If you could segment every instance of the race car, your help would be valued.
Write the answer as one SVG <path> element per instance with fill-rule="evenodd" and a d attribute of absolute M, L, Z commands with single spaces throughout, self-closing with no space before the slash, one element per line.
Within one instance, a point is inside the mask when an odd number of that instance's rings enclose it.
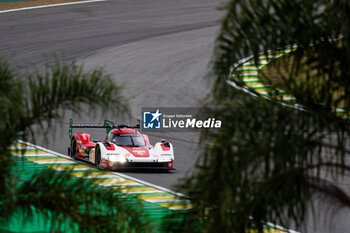
<path fill-rule="evenodd" d="M 102 169 L 109 169 L 114 170 L 122 168 L 130 168 L 134 167 L 141 168 L 157 168 L 169 170 L 174 169 L 174 150 L 171 143 L 164 139 L 152 146 L 147 135 L 139 132 L 139 124 L 134 126 L 124 125 L 116 125 L 111 121 L 105 120 L 104 124 L 97 124 L 83 123 L 73 124 L 72 119 L 70 119 L 69 126 L 70 145 L 68 148 L 68 154 L 74 159 L 80 159 L 91 163 Z M 90 133 L 72 133 L 73 128 L 106 128 L 107 138 L 103 141 L 92 140 Z"/>

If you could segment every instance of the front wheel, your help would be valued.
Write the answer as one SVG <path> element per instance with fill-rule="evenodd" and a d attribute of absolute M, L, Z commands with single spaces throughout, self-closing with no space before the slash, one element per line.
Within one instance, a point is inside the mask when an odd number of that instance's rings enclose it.
<path fill-rule="evenodd" d="M 77 152 L 76 140 L 73 138 L 71 142 L 70 155 L 73 159 L 75 159 L 78 157 L 76 156 Z"/>
<path fill-rule="evenodd" d="M 98 167 L 100 167 L 101 161 L 101 151 L 99 146 L 96 146 L 95 153 L 95 165 Z"/>

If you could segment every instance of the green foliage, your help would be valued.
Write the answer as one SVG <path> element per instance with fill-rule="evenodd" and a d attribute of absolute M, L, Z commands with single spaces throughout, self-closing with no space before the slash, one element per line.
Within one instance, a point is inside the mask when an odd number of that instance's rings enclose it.
<path fill-rule="evenodd" d="M 328 180 L 332 174 L 341 174 L 345 172 L 350 172 L 350 167 L 343 163 L 344 155 L 349 152 L 339 146 L 336 152 L 331 143 L 333 139 L 328 137 L 330 131 L 338 127 L 345 127 L 341 121 L 331 121 L 332 114 L 329 118 L 320 118 L 316 115 L 303 111 L 299 111 L 286 106 L 282 106 L 262 98 L 257 100 L 247 96 L 230 91 L 236 93 L 232 96 L 237 102 L 227 101 L 222 103 L 223 109 L 217 112 L 215 118 L 223 120 L 224 128 L 214 132 L 208 132 L 204 135 L 202 144 L 206 146 L 198 164 L 191 176 L 184 180 L 179 189 L 192 199 L 193 209 L 185 215 L 184 227 L 181 231 L 190 232 L 198 222 L 198 218 L 205 220 L 199 232 L 244 232 L 248 229 L 263 229 L 267 222 L 274 221 L 288 227 L 292 223 L 299 225 L 303 222 L 307 209 L 307 203 L 311 200 L 313 192 L 317 192 L 332 199 L 332 203 L 349 205 L 350 198 L 340 189 L 335 188 L 334 184 Z M 345 140 L 349 144 L 349 138 L 338 135 L 340 140 Z"/>
<path fill-rule="evenodd" d="M 6 150 L 7 146 L 16 139 L 21 138 L 25 139 L 32 130 L 33 125 L 42 126 L 47 123 L 49 127 L 62 116 L 64 110 L 71 110 L 79 114 L 82 110 L 81 106 L 84 104 L 89 107 L 89 112 L 95 115 L 103 111 L 107 111 L 118 114 L 129 111 L 126 101 L 121 95 L 120 87 L 112 81 L 110 76 L 103 73 L 101 69 L 97 69 L 90 71 L 84 71 L 82 66 L 73 63 L 68 65 L 58 62 L 52 65 L 47 65 L 43 73 L 30 74 L 20 78 L 15 76 L 14 72 L 5 61 L 0 62 L 1 88 L 6 91 L 1 92 L 0 99 L 1 99 L 0 106 L 2 110 L 0 132 L 4 139 L 2 147 Z"/>
<path fill-rule="evenodd" d="M 253 228 L 262 232 L 266 222 L 273 222 L 288 227 L 292 225 L 300 227 L 315 197 L 321 198 L 324 203 L 330 203 L 330 210 L 336 211 L 339 207 L 350 208 L 350 197 L 338 184 L 340 177 L 350 172 L 350 167 L 346 162 L 349 152 L 348 119 L 336 117 L 332 112 L 332 108 L 342 101 L 349 102 L 350 48 L 349 12 L 350 2 L 343 0 L 332 1 L 318 0 L 283 1 L 279 0 L 264 1 L 258 0 L 233 0 L 225 8 L 226 12 L 214 51 L 213 71 L 216 81 L 213 94 L 213 103 L 222 108 L 216 112 L 215 118 L 223 121 L 223 128 L 217 131 L 207 131 L 202 134 L 202 144 L 205 148 L 194 170 L 179 187 L 179 191 L 185 193 L 193 202 L 193 210 L 181 215 L 184 220 L 181 226 L 169 226 L 169 231 L 190 232 L 194 229 L 200 232 L 244 232 Z M 284 77 L 289 93 L 293 94 L 303 106 L 305 110 L 288 107 L 275 100 L 268 100 L 263 97 L 253 97 L 238 90 L 233 90 L 225 81 L 230 78 L 232 65 L 245 57 L 253 55 L 257 64 L 259 55 L 277 52 L 284 48 L 290 48 L 294 45 L 298 46 L 292 66 L 288 66 L 288 75 Z M 317 82 L 309 82 L 305 88 L 296 88 L 294 77 L 300 73 L 305 73 L 309 77 L 323 79 L 327 78 L 320 92 L 321 99 L 310 96 L 309 92 Z M 341 96 L 332 95 L 334 83 L 346 89 Z M 335 39 L 342 34 L 341 47 Z M 275 69 L 282 73 L 282 66 Z"/>
<path fill-rule="evenodd" d="M 47 218 L 47 224 L 57 231 L 59 229 L 64 232 L 71 232 L 75 229 L 78 232 L 150 232 L 151 230 L 145 218 L 140 218 L 144 213 L 137 207 L 142 204 L 137 201 L 133 200 L 133 204 L 122 194 L 108 188 L 102 188 L 89 180 L 82 178 L 76 178 L 71 176 L 70 171 L 60 172 L 49 169 L 45 169 L 27 181 L 22 181 L 18 180 L 18 188 L 13 190 L 13 199 L 5 199 L 0 207 L 2 215 L 0 219 L 4 222 L 13 214 L 20 213 L 26 216 L 26 221 L 34 221 L 31 217 L 37 214 L 41 214 Z M 89 176 L 89 171 L 84 174 Z M 14 175 L 13 181 L 17 179 Z M 69 223 L 64 226 L 65 221 Z"/>
<path fill-rule="evenodd" d="M 227 89 L 224 77 L 229 78 L 231 65 L 245 57 L 253 55 L 257 63 L 259 54 L 263 53 L 267 55 L 295 45 L 299 47 L 294 53 L 293 65 L 286 67 L 288 75 L 283 75 L 287 83 L 288 91 L 294 94 L 297 98 L 299 103 L 312 107 L 331 109 L 338 106 L 340 102 L 345 102 L 345 106 L 350 106 L 349 96 L 350 80 L 344 77 L 349 76 L 349 69 L 348 65 L 350 52 L 349 39 L 349 25 L 350 19 L 348 13 L 350 9 L 350 3 L 345 0 L 328 1 L 324 0 L 272 1 L 246 0 L 233 0 L 226 7 L 227 13 L 222 22 L 222 28 L 217 40 L 213 65 L 216 76 L 221 78 L 216 79 L 215 97 L 224 97 Z M 327 80 L 326 82 L 318 82 L 306 86 L 302 89 L 296 87 L 294 77 L 303 72 L 308 78 Z M 311 95 L 310 89 L 319 83 L 323 84 L 319 93 L 321 100 Z M 336 88 L 345 88 L 344 94 L 335 98 L 330 93 Z M 337 40 L 342 34 L 341 47 Z M 277 70 L 281 70 L 281 66 Z"/>
<path fill-rule="evenodd" d="M 48 127 L 41 132 L 46 134 L 55 121 L 59 120 L 65 110 L 70 110 L 79 114 L 83 107 L 90 106 L 95 113 L 110 112 L 119 114 L 128 110 L 127 103 L 121 95 L 120 87 L 113 82 L 109 75 L 104 74 L 100 68 L 90 71 L 84 71 L 82 66 L 73 63 L 68 65 L 58 62 L 45 68 L 44 73 L 17 76 L 15 72 L 6 61 L 0 61 L 0 67 L 0 199 L 0 221 L 4 224 L 17 213 L 22 213 L 27 217 L 27 221 L 33 221 L 33 217 L 37 214 L 43 214 L 51 224 L 53 230 L 60 229 L 63 222 L 68 221 L 71 227 L 70 231 L 87 232 L 150 232 L 149 224 L 142 220 L 143 215 L 132 206 L 125 202 L 125 196 L 116 193 L 111 190 L 97 188 L 96 185 L 82 178 L 72 178 L 69 171 L 62 173 L 48 169 L 35 175 L 28 181 L 19 180 L 15 173 L 11 169 L 13 160 L 9 148 L 16 139 L 26 139 L 28 135 L 33 134 L 32 126 Z"/>

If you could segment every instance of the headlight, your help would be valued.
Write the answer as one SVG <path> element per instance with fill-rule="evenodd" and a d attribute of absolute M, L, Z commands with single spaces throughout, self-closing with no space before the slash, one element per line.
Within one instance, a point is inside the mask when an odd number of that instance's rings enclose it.
<path fill-rule="evenodd" d="M 124 158 L 125 157 L 120 156 L 109 156 L 109 161 L 113 162 L 117 162 L 124 163 L 128 161 Z"/>

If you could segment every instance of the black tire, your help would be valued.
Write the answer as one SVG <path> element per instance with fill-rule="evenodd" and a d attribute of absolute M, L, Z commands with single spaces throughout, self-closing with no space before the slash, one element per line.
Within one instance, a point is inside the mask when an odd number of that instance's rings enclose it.
<path fill-rule="evenodd" d="M 100 167 L 101 159 L 101 154 L 100 147 L 98 146 L 96 146 L 95 151 L 95 165 L 98 167 Z"/>
<path fill-rule="evenodd" d="M 70 156 L 74 159 L 75 159 L 78 157 L 76 156 L 77 152 L 76 141 L 74 137 L 71 142 Z"/>

